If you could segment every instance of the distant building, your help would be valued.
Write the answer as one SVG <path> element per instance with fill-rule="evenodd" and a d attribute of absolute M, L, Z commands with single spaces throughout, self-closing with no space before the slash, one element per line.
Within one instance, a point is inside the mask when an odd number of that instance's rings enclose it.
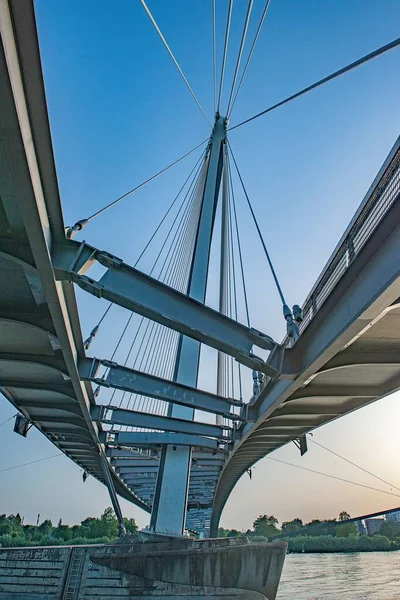
<path fill-rule="evenodd" d="M 385 514 L 386 518 L 387 521 L 396 522 L 400 522 L 400 510 L 397 510 L 397 511 Z"/>
<path fill-rule="evenodd" d="M 357 533 L 360 535 L 365 535 L 366 533 L 366 528 L 362 520 L 358 520 L 360 521 L 354 521 L 355 527 L 356 525 Z"/>
<path fill-rule="evenodd" d="M 373 518 L 365 519 L 365 521 L 364 521 L 367 533 L 370 536 L 380 532 L 379 531 L 381 526 L 385 521 L 385 517 L 379 517 L 377 518 Z"/>

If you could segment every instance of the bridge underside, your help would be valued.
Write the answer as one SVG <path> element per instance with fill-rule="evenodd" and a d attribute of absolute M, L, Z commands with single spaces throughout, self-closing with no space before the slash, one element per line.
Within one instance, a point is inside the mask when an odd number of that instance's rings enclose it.
<path fill-rule="evenodd" d="M 0 389 L 7 399 L 61 450 L 83 468 L 101 481 L 105 482 L 98 438 L 98 428 L 91 418 L 90 409 L 94 404 L 91 383 L 80 381 L 76 360 L 84 351 L 73 286 L 70 282 L 55 282 L 50 256 L 51 246 L 65 236 L 49 127 L 33 9 L 30 3 L 10 3 L 11 15 L 6 2 L 1 4 L 2 40 L 0 47 L 0 268 L 2 283 L 0 287 Z M 110 468 L 116 490 L 122 496 L 149 511 L 149 505 L 136 496 Z"/>

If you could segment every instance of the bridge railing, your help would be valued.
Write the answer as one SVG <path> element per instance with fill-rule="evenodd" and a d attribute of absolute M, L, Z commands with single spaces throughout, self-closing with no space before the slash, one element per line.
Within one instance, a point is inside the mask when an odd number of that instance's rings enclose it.
<path fill-rule="evenodd" d="M 304 331 L 350 265 L 371 236 L 390 208 L 400 198 L 400 137 L 399 137 L 363 200 L 360 206 L 324 268 L 303 306 L 303 321 L 300 325 L 300 333 Z"/>

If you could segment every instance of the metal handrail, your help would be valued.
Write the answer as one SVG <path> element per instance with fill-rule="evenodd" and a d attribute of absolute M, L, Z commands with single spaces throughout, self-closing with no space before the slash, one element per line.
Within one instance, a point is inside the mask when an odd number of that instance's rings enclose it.
<path fill-rule="evenodd" d="M 400 197 L 400 135 L 387 158 L 334 251 L 325 266 L 303 305 L 303 321 L 300 325 L 300 334 L 304 331 L 329 295 L 355 258 L 360 252 L 388 211 Z"/>

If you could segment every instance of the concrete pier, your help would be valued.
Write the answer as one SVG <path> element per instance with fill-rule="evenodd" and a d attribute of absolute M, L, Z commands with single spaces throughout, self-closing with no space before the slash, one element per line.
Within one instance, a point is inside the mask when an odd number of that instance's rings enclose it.
<path fill-rule="evenodd" d="M 0 549 L 0 600 L 104 600 L 115 600 L 119 598 L 162 600 L 182 600 L 186 598 L 235 600 L 275 600 L 286 551 L 286 545 L 283 541 L 271 544 L 249 542 L 247 538 L 236 538 L 205 540 L 193 540 L 182 538 L 173 538 L 162 541 L 134 536 L 119 543 L 106 545 L 20 548 Z"/>

